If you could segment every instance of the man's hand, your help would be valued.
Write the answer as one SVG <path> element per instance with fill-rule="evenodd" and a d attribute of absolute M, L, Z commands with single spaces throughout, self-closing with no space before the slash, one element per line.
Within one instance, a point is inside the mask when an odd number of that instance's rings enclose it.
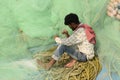
<path fill-rule="evenodd" d="M 55 34 L 54 39 L 56 42 L 56 43 L 61 44 L 61 40 L 57 34 L 56 36 Z"/>
<path fill-rule="evenodd" d="M 62 34 L 66 34 L 64 35 L 68 34 L 68 32 L 65 28 L 62 32 Z"/>
<path fill-rule="evenodd" d="M 67 30 L 65 28 L 62 32 L 62 34 L 63 34 L 67 37 L 69 37 L 69 34 Z"/>
<path fill-rule="evenodd" d="M 58 37 L 60 36 L 56 35 L 55 34 L 54 39 L 57 37 Z"/>

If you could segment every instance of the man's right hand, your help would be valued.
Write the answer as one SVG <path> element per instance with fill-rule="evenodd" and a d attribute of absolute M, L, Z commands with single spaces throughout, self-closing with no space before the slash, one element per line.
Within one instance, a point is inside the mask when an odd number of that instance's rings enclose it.
<path fill-rule="evenodd" d="M 62 32 L 62 34 L 66 34 L 64 35 L 68 34 L 68 32 L 65 28 Z"/>
<path fill-rule="evenodd" d="M 65 28 L 62 32 L 62 34 L 63 34 L 67 37 L 69 37 L 69 34 L 67 30 Z"/>

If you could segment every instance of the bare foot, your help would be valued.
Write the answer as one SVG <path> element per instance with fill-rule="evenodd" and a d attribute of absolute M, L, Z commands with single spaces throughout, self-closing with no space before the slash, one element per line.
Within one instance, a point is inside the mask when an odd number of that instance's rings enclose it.
<path fill-rule="evenodd" d="M 74 66 L 74 65 L 76 62 L 75 58 L 74 60 L 73 58 L 70 62 L 65 65 L 65 67 L 69 68 Z"/>
<path fill-rule="evenodd" d="M 53 59 L 48 63 L 47 64 L 42 62 L 41 60 L 37 59 L 37 63 L 42 67 L 45 69 L 49 70 L 56 61 Z"/>
<path fill-rule="evenodd" d="M 40 60 L 38 59 L 36 60 L 38 64 L 39 65 L 45 69 L 47 69 L 47 64 L 44 63 Z"/>

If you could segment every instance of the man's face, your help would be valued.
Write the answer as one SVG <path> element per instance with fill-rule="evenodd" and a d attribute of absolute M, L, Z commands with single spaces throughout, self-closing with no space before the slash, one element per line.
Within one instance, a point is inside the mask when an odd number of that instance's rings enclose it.
<path fill-rule="evenodd" d="M 75 25 L 72 23 L 68 25 L 71 30 L 72 28 L 73 32 L 75 29 Z"/>

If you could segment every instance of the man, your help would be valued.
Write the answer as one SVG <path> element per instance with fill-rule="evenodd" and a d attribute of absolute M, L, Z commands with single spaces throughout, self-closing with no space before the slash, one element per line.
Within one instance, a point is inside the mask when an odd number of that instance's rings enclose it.
<path fill-rule="evenodd" d="M 93 30 L 92 29 L 92 28 L 85 24 L 82 24 L 79 20 L 77 15 L 72 13 L 71 13 L 67 15 L 66 15 L 64 20 L 65 20 L 64 24 L 69 26 L 69 28 L 73 30 L 73 34 L 71 35 L 69 35 L 67 30 L 65 30 L 62 32 L 65 36 L 66 35 L 67 38 L 63 39 L 59 38 L 61 37 L 55 36 L 55 40 L 57 44 L 58 43 L 59 45 L 52 56 L 52 58 L 50 62 L 44 66 L 46 69 L 50 69 L 57 60 L 59 60 L 59 59 L 64 52 L 65 52 L 69 55 L 71 56 L 71 60 L 67 65 L 66 63 L 65 67 L 72 67 L 75 63 L 77 61 L 81 61 L 83 62 L 93 58 L 94 56 L 94 44 L 96 43 L 95 39 L 95 35 Z M 41 61 L 39 60 L 37 60 L 38 64 L 42 65 L 41 64 Z"/>

